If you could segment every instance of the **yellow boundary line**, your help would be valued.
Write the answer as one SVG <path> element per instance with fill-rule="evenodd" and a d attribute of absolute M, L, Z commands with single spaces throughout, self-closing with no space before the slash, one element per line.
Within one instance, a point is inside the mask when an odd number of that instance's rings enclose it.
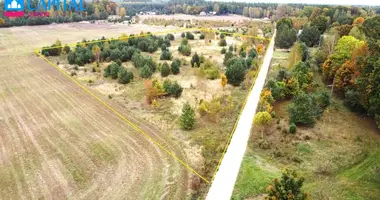
<path fill-rule="evenodd" d="M 197 172 L 186 163 L 179 158 L 172 152 L 168 150 L 162 145 L 147 134 L 137 125 L 132 122 L 125 117 L 96 95 L 72 77 L 63 70 L 53 63 L 43 55 L 41 51 L 49 49 L 62 48 L 66 46 L 72 47 L 77 45 L 88 44 L 110 41 L 117 40 L 122 40 L 130 38 L 144 37 L 147 36 L 152 35 L 152 33 L 147 34 L 137 34 L 132 36 L 128 36 L 108 39 L 104 40 L 98 40 L 86 42 L 80 42 L 58 46 L 41 48 L 34 51 L 36 54 L 42 58 L 49 64 L 55 68 L 80 87 L 93 97 L 110 110 L 115 114 L 121 119 L 152 142 L 171 156 L 193 173 L 198 176 L 207 183 L 210 184 L 211 182 Z M 183 31 L 199 30 L 199 31 L 224 33 L 230 35 L 250 38 L 254 38 L 262 40 L 271 40 L 265 38 L 225 32 L 220 31 L 216 30 L 201 28 L 181 28 L 178 29 L 160 32 L 155 32 L 154 35 L 164 34 Z M 226 144 L 224 151 L 220 159 L 213 175 L 212 180 L 214 179 L 215 175 L 219 168 L 222 160 L 228 147 L 241 115 L 241 113 L 247 101 L 249 94 L 251 91 L 255 82 L 258 73 L 257 73 L 254 78 L 244 102 L 241 108 L 233 129 Z M 261 65 L 260 66 L 258 72 L 260 71 Z"/>

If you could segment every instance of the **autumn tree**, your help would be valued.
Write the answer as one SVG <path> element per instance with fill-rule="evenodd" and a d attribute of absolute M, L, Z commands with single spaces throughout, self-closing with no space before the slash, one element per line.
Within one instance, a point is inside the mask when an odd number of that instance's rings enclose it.
<path fill-rule="evenodd" d="M 263 139 L 264 133 L 264 129 L 267 124 L 268 126 L 268 124 L 272 118 L 271 114 L 266 111 L 262 112 L 257 112 L 254 117 L 253 124 L 259 128 L 261 129 L 261 136 Z"/>
<path fill-rule="evenodd" d="M 360 45 L 361 45 L 365 42 L 361 41 L 360 41 L 355 38 L 351 36 L 343 36 L 343 37 L 339 39 L 337 44 L 335 47 L 335 51 L 328 58 L 324 63 L 322 69 L 323 69 L 323 73 L 328 80 L 332 80 L 335 76 L 336 71 L 343 65 L 343 63 L 350 59 L 351 59 L 352 53 L 353 50 Z"/>
<path fill-rule="evenodd" d="M 125 17 L 126 15 L 126 8 L 125 7 L 121 7 L 119 13 L 119 14 L 121 17 Z"/>
<path fill-rule="evenodd" d="M 99 63 L 100 56 L 101 50 L 99 46 L 98 45 L 94 45 L 92 48 L 92 53 L 95 57 L 96 62 Z"/>
<path fill-rule="evenodd" d="M 221 74 L 221 84 L 224 91 L 225 84 L 226 85 L 228 80 L 227 79 L 226 75 L 225 74 Z"/>
<path fill-rule="evenodd" d="M 186 130 L 190 130 L 194 128 L 195 126 L 195 112 L 193 108 L 191 107 L 189 103 L 186 103 L 183 105 L 182 112 L 180 119 L 180 125 L 182 129 Z"/>
<path fill-rule="evenodd" d="M 336 30 L 339 36 L 340 37 L 344 36 L 349 35 L 350 32 L 353 27 L 354 26 L 350 25 L 345 24 L 340 26 L 335 27 Z"/>

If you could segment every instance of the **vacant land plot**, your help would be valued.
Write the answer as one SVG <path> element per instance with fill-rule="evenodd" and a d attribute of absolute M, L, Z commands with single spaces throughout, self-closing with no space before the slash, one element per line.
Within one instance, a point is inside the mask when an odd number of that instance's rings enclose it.
<path fill-rule="evenodd" d="M 137 116 L 160 129 L 168 137 L 176 140 L 179 147 L 184 150 L 189 165 L 208 180 L 211 180 L 238 115 L 246 94 L 257 72 L 265 47 L 265 43 L 252 39 L 222 35 L 192 31 L 188 32 L 173 32 L 169 42 L 167 34 L 155 34 L 151 36 L 135 35 L 130 38 L 113 41 L 102 40 L 97 43 L 80 44 L 67 50 L 72 52 L 63 53 L 59 56 L 47 56 L 51 61 L 83 84 L 126 109 L 132 116 Z M 221 75 L 227 73 L 226 66 L 235 64 L 241 62 L 242 78 L 243 83 L 238 86 L 222 84 Z M 189 130 L 185 130 L 181 125 L 181 116 L 186 103 L 194 109 L 196 124 Z M 205 193 L 208 187 L 198 176 L 192 176 L 191 182 L 194 198 Z M 100 62 L 94 57 L 82 61 L 82 52 L 89 52 L 99 48 Z M 172 95 L 166 87 L 167 82 L 178 84 L 181 89 L 177 96 Z M 133 79 L 122 82 L 120 74 L 125 72 L 133 74 Z M 180 62 L 179 72 L 174 71 L 173 64 L 176 60 Z M 187 55 L 181 49 L 185 46 L 192 49 Z M 165 52 L 171 54 L 169 59 L 161 59 Z M 225 58 L 229 54 L 234 62 L 228 63 Z M 164 76 L 164 69 L 168 65 L 168 72 Z M 43 54 L 50 55 L 47 51 L 42 51 Z M 133 51 L 132 55 L 128 53 L 131 48 Z M 147 76 L 145 69 L 150 71 Z M 226 44 L 221 45 L 222 39 Z"/>
<path fill-rule="evenodd" d="M 88 94 L 41 59 L 32 54 L 33 49 L 50 44 L 59 39 L 64 43 L 72 43 L 86 38 L 115 37 L 123 33 L 134 33 L 153 30 L 144 26 L 106 25 L 76 23 L 68 24 L 0 29 L 0 131 L 1 135 L 0 144 L 1 153 L 0 162 L 0 195 L 2 199 L 122 199 L 185 199 L 189 190 L 188 180 L 189 172 L 176 161 L 135 131 Z M 166 135 L 159 130 L 133 115 L 129 115 L 131 120 L 177 155 L 185 160 L 183 151 Z M 115 103 L 109 102 L 127 116 L 129 111 Z M 160 27 L 153 29 L 159 31 Z"/>

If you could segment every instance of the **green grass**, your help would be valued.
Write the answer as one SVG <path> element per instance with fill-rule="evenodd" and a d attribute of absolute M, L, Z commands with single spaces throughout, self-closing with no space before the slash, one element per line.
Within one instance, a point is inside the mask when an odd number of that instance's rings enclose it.
<path fill-rule="evenodd" d="M 312 149 L 310 145 L 305 143 L 300 143 L 298 144 L 297 145 L 297 151 L 301 154 L 305 154 L 312 153 Z"/>
<path fill-rule="evenodd" d="M 265 188 L 276 178 L 280 177 L 280 171 L 267 170 L 260 167 L 255 158 L 250 156 L 246 156 L 243 160 L 237 181 L 236 182 L 233 194 L 231 199 L 237 200 L 244 199 L 248 197 L 257 195 L 261 194 L 265 192 Z"/>

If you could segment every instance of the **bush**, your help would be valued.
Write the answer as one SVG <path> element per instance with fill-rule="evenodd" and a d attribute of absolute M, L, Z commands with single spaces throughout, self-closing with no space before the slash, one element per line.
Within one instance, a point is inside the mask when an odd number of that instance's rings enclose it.
<path fill-rule="evenodd" d="M 147 78 L 151 77 L 152 73 L 153 73 L 151 69 L 148 65 L 144 65 L 141 69 L 140 67 L 140 76 L 143 78 Z"/>
<path fill-rule="evenodd" d="M 173 34 L 170 33 L 166 35 L 166 39 L 169 39 L 167 40 L 173 41 L 175 38 Z"/>
<path fill-rule="evenodd" d="M 118 49 L 115 49 L 111 50 L 111 52 L 110 57 L 112 61 L 117 61 L 115 60 L 120 59 L 122 54 L 120 50 Z"/>
<path fill-rule="evenodd" d="M 293 123 L 291 123 L 289 127 L 289 133 L 293 133 L 292 134 L 296 133 L 296 125 Z"/>
<path fill-rule="evenodd" d="M 171 52 L 166 50 L 164 51 L 162 51 L 160 58 L 160 60 L 171 60 L 172 58 Z"/>
<path fill-rule="evenodd" d="M 350 109 L 352 111 L 356 112 L 360 112 L 364 111 L 364 110 L 360 102 L 360 94 L 356 90 L 350 89 L 346 89 L 344 96 L 344 105 Z"/>
<path fill-rule="evenodd" d="M 186 39 L 190 40 L 194 40 L 194 35 L 192 33 L 188 32 L 186 34 Z"/>
<path fill-rule="evenodd" d="M 235 61 L 233 64 L 227 66 L 226 75 L 229 83 L 235 86 L 238 86 L 244 80 L 246 68 L 245 69 L 243 62 L 242 64 L 242 60 L 238 59 L 236 63 Z"/>
<path fill-rule="evenodd" d="M 164 91 L 168 94 L 175 97 L 176 98 L 180 97 L 182 93 L 183 89 L 178 83 L 177 81 L 173 82 L 169 81 L 171 80 L 168 80 L 168 79 L 164 81 L 163 86 Z"/>
<path fill-rule="evenodd" d="M 234 49 L 232 45 L 231 46 L 230 44 L 229 49 L 230 52 L 234 51 Z"/>
<path fill-rule="evenodd" d="M 200 39 L 204 39 L 205 37 L 206 36 L 202 33 L 200 36 Z"/>
<path fill-rule="evenodd" d="M 167 62 L 164 62 L 161 69 L 161 76 L 164 77 L 168 76 L 170 74 L 170 70 L 169 66 Z"/>
<path fill-rule="evenodd" d="M 234 55 L 231 51 L 227 51 L 229 52 L 225 52 L 227 53 L 225 54 L 223 64 L 227 66 L 228 61 L 235 56 Z"/>
<path fill-rule="evenodd" d="M 181 45 L 178 47 L 178 51 L 183 55 L 186 56 L 190 56 L 191 54 L 191 47 L 188 45 Z"/>
<path fill-rule="evenodd" d="M 132 79 L 133 81 L 134 76 L 132 72 L 128 72 L 124 67 L 121 67 L 119 71 L 119 83 L 124 84 L 130 83 L 131 81 Z"/>
<path fill-rule="evenodd" d="M 182 109 L 182 113 L 180 119 L 180 125 L 182 129 L 189 130 L 193 129 L 195 126 L 195 112 L 193 108 L 191 107 L 189 103 L 185 103 Z"/>
<path fill-rule="evenodd" d="M 305 93 L 301 93 L 299 94 L 293 98 L 292 103 L 289 105 L 288 110 L 289 115 L 290 119 L 291 122 L 297 124 L 312 125 L 315 123 L 315 119 L 319 117 L 322 113 L 321 109 L 317 103 L 317 102 L 316 98 L 312 95 L 310 95 Z"/>
<path fill-rule="evenodd" d="M 184 38 L 185 38 L 186 34 L 185 36 L 185 33 L 181 33 L 181 37 Z"/>
<path fill-rule="evenodd" d="M 222 48 L 221 53 L 221 54 L 225 54 L 227 50 L 225 49 L 227 48 Z"/>
<path fill-rule="evenodd" d="M 179 74 L 180 70 L 181 62 L 179 59 L 175 59 L 172 63 L 171 66 L 171 70 L 174 75 Z"/>
<path fill-rule="evenodd" d="M 225 39 L 221 39 L 218 44 L 220 46 L 227 46 L 227 43 Z"/>
<path fill-rule="evenodd" d="M 249 50 L 248 57 L 255 58 L 257 56 L 257 52 L 255 48 L 253 48 Z"/>
<path fill-rule="evenodd" d="M 223 33 L 220 34 L 220 39 L 225 39 L 225 34 Z"/>
<path fill-rule="evenodd" d="M 242 50 L 240 51 L 240 55 L 242 58 L 246 58 L 246 51 Z"/>
<path fill-rule="evenodd" d="M 318 97 L 318 102 L 320 107 L 324 109 L 328 107 L 331 103 L 331 99 L 327 91 L 323 91 Z"/>
<path fill-rule="evenodd" d="M 212 80 L 216 79 L 220 77 L 220 73 L 219 71 L 216 63 L 208 59 L 203 63 L 201 64 L 200 69 L 200 73 L 202 76 L 205 75 L 207 79 L 211 79 Z"/>

